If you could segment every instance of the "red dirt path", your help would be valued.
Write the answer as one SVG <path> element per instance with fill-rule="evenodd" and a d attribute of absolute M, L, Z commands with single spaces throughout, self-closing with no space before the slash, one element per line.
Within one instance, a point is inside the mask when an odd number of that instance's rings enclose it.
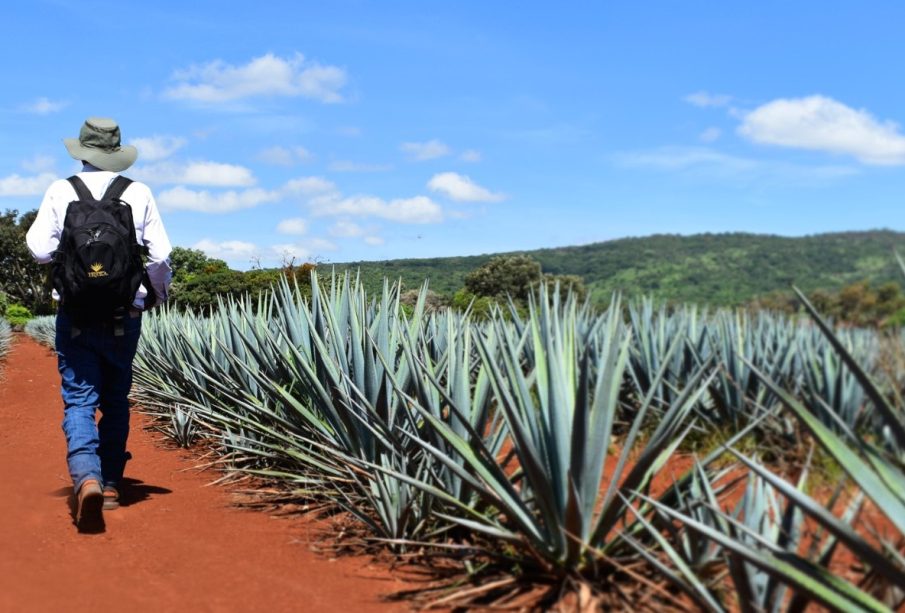
<path fill-rule="evenodd" d="M 127 478 L 136 479 L 128 506 L 105 513 L 106 533 L 95 535 L 78 534 L 72 522 L 67 501 L 72 489 L 65 463 L 65 442 L 60 426 L 62 411 L 55 355 L 21 334 L 0 371 L 0 497 L 0 611 L 226 611 L 375 611 L 406 610 L 406 605 L 382 603 L 379 598 L 405 586 L 366 559 L 345 557 L 333 561 L 312 551 L 310 545 L 324 526 L 306 518 L 274 519 L 263 513 L 235 508 L 225 488 L 203 486 L 217 475 L 186 470 L 193 465 L 186 455 L 162 448 L 144 427 L 148 420 L 134 411 L 129 447 L 135 459 L 127 466 Z"/>

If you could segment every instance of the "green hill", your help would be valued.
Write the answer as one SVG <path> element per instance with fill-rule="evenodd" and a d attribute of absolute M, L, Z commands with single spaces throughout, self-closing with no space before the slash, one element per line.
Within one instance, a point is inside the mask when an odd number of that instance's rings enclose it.
<path fill-rule="evenodd" d="M 893 254 L 896 249 L 905 256 L 905 233 L 886 230 L 859 232 L 829 233 L 798 237 L 736 233 L 689 235 L 659 235 L 615 240 L 579 246 L 515 252 L 529 255 L 540 262 L 544 271 L 557 274 L 576 274 L 583 277 L 595 300 L 603 301 L 615 290 L 627 296 L 646 294 L 669 300 L 724 305 L 742 304 L 757 296 L 789 289 L 793 283 L 806 291 L 817 289 L 834 289 L 863 280 L 879 283 L 902 278 Z M 378 287 L 383 277 L 401 278 L 407 287 L 418 287 L 426 277 L 435 292 L 450 295 L 463 286 L 465 275 L 499 253 L 476 256 L 325 264 L 320 269 L 359 270 L 368 286 Z"/>

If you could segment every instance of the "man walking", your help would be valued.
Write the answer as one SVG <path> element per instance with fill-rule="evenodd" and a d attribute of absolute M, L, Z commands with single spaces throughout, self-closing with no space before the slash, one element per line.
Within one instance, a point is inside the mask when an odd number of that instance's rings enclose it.
<path fill-rule="evenodd" d="M 67 460 L 76 498 L 75 520 L 80 531 L 100 531 L 104 527 L 103 510 L 117 508 L 126 461 L 131 457 L 126 450 L 129 427 L 128 395 L 132 384 L 132 364 L 140 334 L 142 312 L 166 300 L 171 274 L 168 258 L 172 249 L 151 191 L 147 186 L 118 175 L 137 160 L 137 148 L 121 145 L 120 127 L 112 119 L 90 118 L 83 124 L 78 139 L 63 139 L 69 154 L 84 165 L 74 178 L 55 181 L 46 192 L 36 218 L 26 237 L 29 249 L 38 263 L 53 263 L 54 299 L 60 301 L 56 323 L 56 347 L 64 408 L 63 428 L 67 442 Z M 102 417 L 96 425 L 95 412 L 99 407 Z M 142 264 L 142 253 L 147 258 L 146 270 Z"/>

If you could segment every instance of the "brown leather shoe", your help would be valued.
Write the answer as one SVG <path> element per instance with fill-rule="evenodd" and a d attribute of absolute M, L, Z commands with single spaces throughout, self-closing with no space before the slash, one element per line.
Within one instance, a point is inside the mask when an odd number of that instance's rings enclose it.
<path fill-rule="evenodd" d="M 80 532 L 94 532 L 103 530 L 104 526 L 103 514 L 104 496 L 99 482 L 94 479 L 87 479 L 80 485 L 77 498 L 76 524 Z"/>
<path fill-rule="evenodd" d="M 111 485 L 105 485 L 103 488 L 103 497 L 104 501 L 103 506 L 103 511 L 113 510 L 119 508 L 120 505 L 119 500 L 119 492 L 117 488 Z"/>

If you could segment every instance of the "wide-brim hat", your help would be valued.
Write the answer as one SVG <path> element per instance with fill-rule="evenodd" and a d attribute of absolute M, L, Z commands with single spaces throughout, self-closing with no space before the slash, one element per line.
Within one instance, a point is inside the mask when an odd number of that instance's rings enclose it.
<path fill-rule="evenodd" d="M 106 118 L 92 118 L 86 120 L 82 127 L 78 138 L 64 138 L 64 143 L 69 153 L 74 159 L 84 161 L 102 170 L 120 172 L 126 169 L 136 161 L 138 153 L 136 148 L 130 145 L 122 146 L 119 126 L 114 120 Z"/>

